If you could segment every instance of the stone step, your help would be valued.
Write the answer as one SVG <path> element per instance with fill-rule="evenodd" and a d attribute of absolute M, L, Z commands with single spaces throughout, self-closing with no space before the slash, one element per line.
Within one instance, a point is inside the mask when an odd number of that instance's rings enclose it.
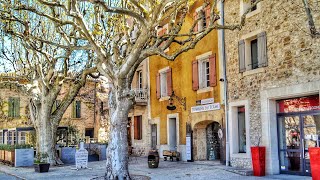
<path fill-rule="evenodd" d="M 251 169 L 247 169 L 232 167 L 226 167 L 225 169 L 226 171 L 241 175 L 246 176 L 251 176 L 253 175 L 253 171 Z"/>

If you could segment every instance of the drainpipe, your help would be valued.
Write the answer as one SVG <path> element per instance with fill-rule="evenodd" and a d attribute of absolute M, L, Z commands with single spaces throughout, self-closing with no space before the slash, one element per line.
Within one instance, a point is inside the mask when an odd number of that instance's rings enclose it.
<path fill-rule="evenodd" d="M 228 123 L 229 125 L 228 112 L 228 88 L 227 84 L 228 84 L 227 78 L 226 63 L 225 42 L 225 30 L 223 29 L 221 29 L 221 47 L 223 66 L 223 71 L 224 89 L 224 96 L 225 114 L 225 121 L 226 127 L 225 131 L 226 141 L 226 166 L 229 166 L 230 158 L 230 151 L 229 136 Z M 220 11 L 221 25 L 223 26 L 225 25 L 224 18 L 224 0 L 221 0 L 220 3 Z"/>

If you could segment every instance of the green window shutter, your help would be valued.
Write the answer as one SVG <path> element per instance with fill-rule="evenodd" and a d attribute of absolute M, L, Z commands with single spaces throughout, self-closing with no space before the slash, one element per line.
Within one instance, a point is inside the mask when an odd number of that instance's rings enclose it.
<path fill-rule="evenodd" d="M 18 97 L 16 98 L 14 98 L 14 113 L 15 111 L 14 117 L 20 117 L 20 98 Z"/>
<path fill-rule="evenodd" d="M 77 105 L 78 109 L 77 114 L 77 118 L 81 118 L 81 101 L 77 101 L 78 107 Z"/>
<path fill-rule="evenodd" d="M 13 105 L 14 105 L 13 101 L 14 101 L 12 97 L 9 97 L 8 102 L 8 117 L 13 117 Z"/>

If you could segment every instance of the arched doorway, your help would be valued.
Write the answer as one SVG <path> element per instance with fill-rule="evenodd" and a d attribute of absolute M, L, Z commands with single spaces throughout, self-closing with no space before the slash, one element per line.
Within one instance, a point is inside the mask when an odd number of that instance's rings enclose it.
<path fill-rule="evenodd" d="M 215 122 L 209 124 L 206 129 L 206 133 L 207 151 L 207 160 L 216 160 L 220 159 L 220 141 L 218 137 L 218 131 L 220 127 L 219 123 Z"/>
<path fill-rule="evenodd" d="M 220 124 L 217 122 L 208 120 L 206 121 L 202 121 L 196 124 L 195 124 L 193 132 L 193 150 L 194 160 L 219 160 L 220 158 L 220 144 L 221 144 L 220 140 L 218 136 L 218 131 L 220 128 Z"/>

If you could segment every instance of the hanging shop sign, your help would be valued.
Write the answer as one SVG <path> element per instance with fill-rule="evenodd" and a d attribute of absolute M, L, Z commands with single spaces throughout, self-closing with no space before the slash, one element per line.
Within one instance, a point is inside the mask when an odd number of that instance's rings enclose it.
<path fill-rule="evenodd" d="M 197 106 L 191 107 L 191 113 L 203 112 L 215 110 L 219 110 L 220 108 L 220 103 L 213 103 L 215 104 L 210 104 Z"/>

